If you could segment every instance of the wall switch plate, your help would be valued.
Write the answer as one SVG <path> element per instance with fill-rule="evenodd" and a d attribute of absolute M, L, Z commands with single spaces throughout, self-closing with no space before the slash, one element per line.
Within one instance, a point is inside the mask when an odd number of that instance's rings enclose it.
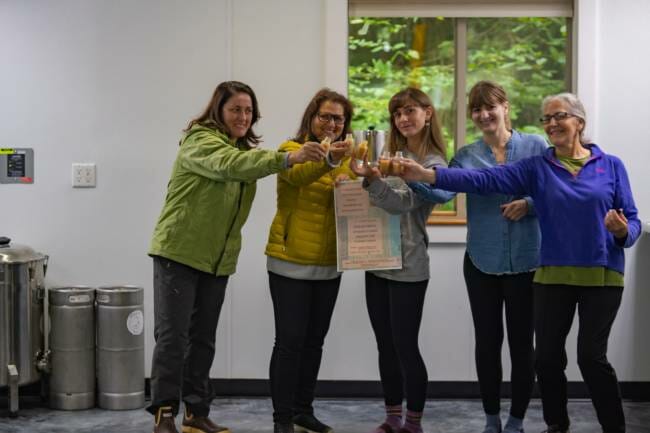
<path fill-rule="evenodd" d="M 96 187 L 96 164 L 92 163 L 72 163 L 72 184 L 73 188 L 92 188 Z"/>

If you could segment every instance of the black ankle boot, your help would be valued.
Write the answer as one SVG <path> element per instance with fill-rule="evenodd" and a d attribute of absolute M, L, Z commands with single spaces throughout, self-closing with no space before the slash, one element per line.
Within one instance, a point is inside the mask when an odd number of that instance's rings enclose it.
<path fill-rule="evenodd" d="M 320 421 L 312 414 L 298 414 L 293 417 L 293 422 L 295 431 L 299 433 L 334 433 L 332 428 L 324 424 Z"/>
<path fill-rule="evenodd" d="M 294 433 L 293 423 L 274 423 L 274 433 Z"/>

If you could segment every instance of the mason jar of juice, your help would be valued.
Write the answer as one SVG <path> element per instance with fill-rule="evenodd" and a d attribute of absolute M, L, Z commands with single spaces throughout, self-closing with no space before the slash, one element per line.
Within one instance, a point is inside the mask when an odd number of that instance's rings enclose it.
<path fill-rule="evenodd" d="M 359 142 L 355 150 L 355 157 L 358 163 L 361 163 L 366 156 L 368 151 L 368 143 L 366 140 L 362 140 L 364 141 Z"/>
<path fill-rule="evenodd" d="M 352 133 L 347 133 L 344 141 L 346 142 L 347 146 L 346 154 L 344 155 L 348 156 L 352 155 L 353 149 L 354 151 L 355 142 L 354 137 Z"/>
<path fill-rule="evenodd" d="M 326 154 L 329 152 L 330 144 L 331 144 L 331 140 L 329 136 L 327 136 L 320 142 L 321 146 L 324 150 Z"/>
<path fill-rule="evenodd" d="M 394 176 L 400 176 L 403 172 L 402 160 L 404 159 L 403 152 L 401 151 L 396 151 L 395 154 L 391 160 L 391 174 Z"/>
<path fill-rule="evenodd" d="M 390 152 L 386 151 L 383 151 L 378 161 L 380 171 L 384 177 L 390 175 L 391 165 L 391 157 Z"/>

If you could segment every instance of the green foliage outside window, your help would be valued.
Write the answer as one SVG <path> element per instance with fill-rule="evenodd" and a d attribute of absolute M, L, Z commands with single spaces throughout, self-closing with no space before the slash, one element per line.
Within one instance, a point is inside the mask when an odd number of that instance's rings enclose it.
<path fill-rule="evenodd" d="M 378 129 L 388 129 L 387 104 L 393 94 L 407 86 L 416 86 L 430 95 L 441 119 L 444 134 L 449 146 L 449 156 L 453 156 L 454 82 L 454 19 L 445 18 L 353 18 L 349 22 L 349 66 L 348 70 L 349 96 L 355 107 L 354 129 L 365 129 L 372 124 Z M 566 68 L 567 22 L 566 18 L 468 18 L 467 90 L 480 79 L 491 79 L 505 87 L 511 102 L 511 117 L 514 127 L 525 132 L 543 132 L 538 124 L 540 102 L 544 96 L 566 90 Z M 467 142 L 471 142 L 478 136 L 472 124 L 468 121 Z"/>
<path fill-rule="evenodd" d="M 352 125 L 353 130 L 363 130 L 373 125 L 376 129 L 388 130 L 388 102 L 391 96 L 408 86 L 420 88 L 431 97 L 439 118 L 447 145 L 447 156 L 449 160 L 455 153 L 454 127 L 455 122 L 454 81 L 455 48 L 454 39 L 455 20 L 450 18 L 386 18 L 352 17 L 349 24 L 348 94 L 356 109 Z M 467 47 L 466 58 L 467 62 L 466 81 L 466 94 L 477 81 L 488 79 L 501 84 L 507 91 L 510 102 L 510 116 L 513 127 L 523 132 L 544 134 L 537 120 L 540 115 L 540 103 L 545 96 L 567 90 L 567 18 L 468 18 L 467 23 Z M 481 136 L 469 119 L 467 120 L 465 143 L 471 143 Z M 437 208 L 446 211 L 454 211 L 456 205 L 452 201 Z"/>

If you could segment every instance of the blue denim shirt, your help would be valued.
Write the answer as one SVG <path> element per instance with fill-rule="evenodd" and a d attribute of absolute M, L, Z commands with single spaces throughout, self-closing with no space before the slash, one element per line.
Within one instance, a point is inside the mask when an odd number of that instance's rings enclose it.
<path fill-rule="evenodd" d="M 540 233 L 538 221 L 535 215 L 533 203 L 529 197 L 495 194 L 484 195 L 474 194 L 467 194 L 467 252 L 474 265 L 485 274 L 512 274 L 532 271 L 539 265 Z M 479 140 L 458 150 L 448 167 L 476 169 L 493 167 L 498 165 L 490 147 L 480 138 Z M 540 135 L 526 134 L 513 130 L 511 139 L 506 143 L 506 164 L 511 163 L 531 156 L 543 154 L 547 146 L 545 141 Z M 425 199 L 438 203 L 446 202 L 454 197 L 455 193 L 433 188 L 430 184 L 412 183 L 409 185 Z M 512 221 L 502 216 L 500 205 L 522 198 L 528 201 L 528 215 L 517 221 Z"/>

